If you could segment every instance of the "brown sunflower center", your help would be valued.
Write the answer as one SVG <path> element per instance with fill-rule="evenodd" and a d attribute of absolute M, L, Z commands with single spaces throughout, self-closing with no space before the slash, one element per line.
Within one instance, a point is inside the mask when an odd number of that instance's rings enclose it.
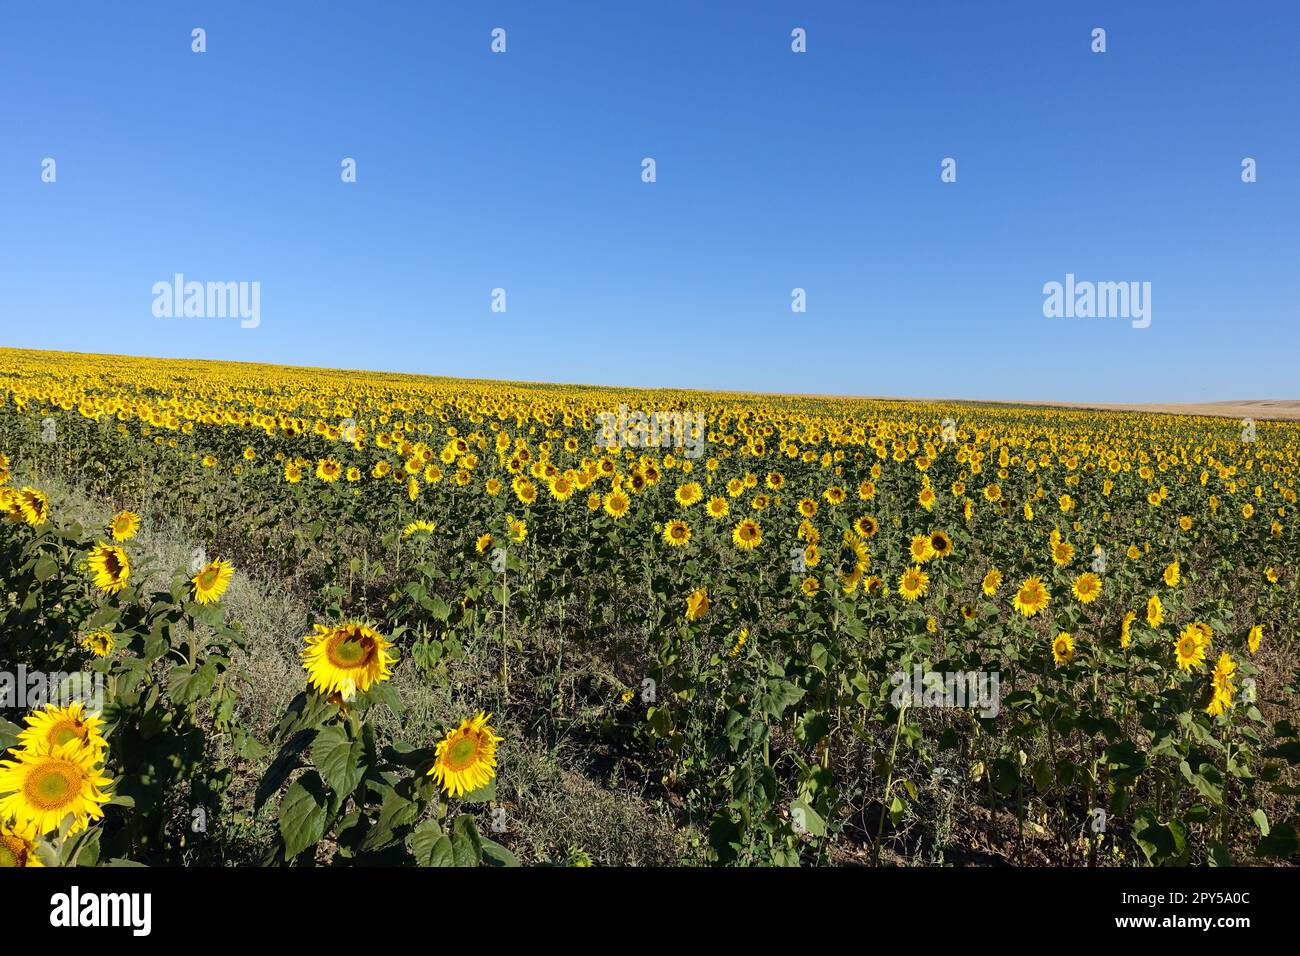
<path fill-rule="evenodd" d="M 28 848 L 24 841 L 15 836 L 0 835 L 0 868 L 17 868 L 25 865 Z"/>

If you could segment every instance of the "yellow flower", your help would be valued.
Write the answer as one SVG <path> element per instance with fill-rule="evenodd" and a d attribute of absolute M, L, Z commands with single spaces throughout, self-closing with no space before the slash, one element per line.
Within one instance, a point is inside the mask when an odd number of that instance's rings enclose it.
<path fill-rule="evenodd" d="M 1135 612 L 1131 611 L 1127 611 L 1122 619 L 1120 644 L 1122 648 L 1126 648 L 1130 646 L 1132 638 L 1131 635 L 1131 627 L 1137 616 Z"/>
<path fill-rule="evenodd" d="M 1261 643 L 1263 634 L 1263 626 L 1258 624 L 1251 627 L 1248 634 L 1247 642 L 1249 650 L 1252 654 L 1257 652 Z"/>
<path fill-rule="evenodd" d="M 93 582 L 96 587 L 108 594 L 116 594 L 124 588 L 130 576 L 130 560 L 124 549 L 100 542 L 90 550 L 87 560 L 87 567 L 93 574 Z"/>
<path fill-rule="evenodd" d="M 0 821 L 0 869 L 13 868 L 40 867 L 44 866 L 37 854 L 34 828 L 20 828 L 15 825 Z"/>
<path fill-rule="evenodd" d="M 692 592 L 686 599 L 686 616 L 689 621 L 695 621 L 707 614 L 711 606 L 706 587 L 701 587 Z"/>
<path fill-rule="evenodd" d="M 109 530 L 114 540 L 120 542 L 126 541 L 135 536 L 140 525 L 140 515 L 134 512 L 125 510 L 117 513 L 112 519 L 109 526 Z"/>
<path fill-rule="evenodd" d="M 1204 649 L 1203 636 L 1197 625 L 1188 625 L 1182 632 L 1174 644 L 1178 669 L 1184 671 L 1189 671 L 1194 667 L 1204 666 Z"/>
<path fill-rule="evenodd" d="M 735 546 L 743 550 L 750 551 L 757 547 L 762 542 L 762 532 L 757 522 L 752 519 L 742 519 L 733 530 L 732 539 Z"/>
<path fill-rule="evenodd" d="M 98 630 L 90 633 L 81 638 L 80 643 L 81 647 L 90 652 L 97 657 L 105 657 L 112 653 L 115 646 L 115 641 L 111 633 L 105 630 Z"/>
<path fill-rule="evenodd" d="M 13 751 L 15 760 L 0 761 L 0 794 L 8 794 L 0 799 L 0 820 L 13 819 L 19 829 L 45 834 L 57 829 L 66 817 L 72 816 L 69 834 L 86 830 L 91 821 L 103 818 L 102 805 L 111 798 L 104 790 L 112 783 L 98 768 L 99 758 L 95 751 L 82 745 L 79 740 L 69 740 L 50 749 L 25 749 Z"/>
<path fill-rule="evenodd" d="M 353 699 L 358 691 L 365 692 L 373 685 L 386 681 L 391 675 L 391 666 L 396 658 L 388 651 L 392 644 L 371 627 L 359 622 L 347 622 L 333 628 L 314 624 L 312 633 L 305 637 L 306 646 L 301 655 L 311 685 L 322 695 L 339 694 L 345 701 Z"/>
<path fill-rule="evenodd" d="M 1081 604 L 1088 604 L 1094 602 L 1099 596 L 1102 590 L 1102 583 L 1098 575 L 1092 572 L 1085 572 L 1077 577 L 1073 584 L 1072 590 L 1075 597 Z"/>
<path fill-rule="evenodd" d="M 209 604 L 217 602 L 227 589 L 234 573 L 233 564 L 216 557 L 191 578 L 193 597 L 200 604 Z"/>
<path fill-rule="evenodd" d="M 1044 609 L 1050 601 L 1050 593 L 1039 576 L 1033 575 L 1026 579 L 1020 586 L 1013 600 L 1013 606 L 1016 611 L 1026 617 L 1032 617 Z"/>
<path fill-rule="evenodd" d="M 1181 579 L 1181 571 L 1179 561 L 1175 560 L 1165 567 L 1163 574 L 1163 579 L 1166 585 L 1172 588 L 1177 586 Z"/>
<path fill-rule="evenodd" d="M 1158 628 L 1163 624 L 1164 616 L 1163 605 L 1158 595 L 1152 595 L 1147 602 L 1146 615 L 1146 619 L 1149 627 L 1153 628 Z"/>
<path fill-rule="evenodd" d="M 981 587 L 984 595 L 991 598 L 994 597 L 1001 586 L 1003 581 L 1002 573 L 997 568 L 992 568 L 986 574 L 983 579 Z"/>
<path fill-rule="evenodd" d="M 899 578 L 898 587 L 901 594 L 906 601 L 913 602 L 924 596 L 928 589 L 929 579 L 925 571 L 918 566 L 912 566 L 902 573 Z"/>
<path fill-rule="evenodd" d="M 1062 631 L 1054 639 L 1052 645 L 1053 658 L 1056 665 L 1061 666 L 1069 663 L 1073 660 L 1075 653 L 1075 647 L 1072 635 Z"/>
<path fill-rule="evenodd" d="M 671 547 L 677 548 L 685 545 L 690 541 L 691 533 L 689 526 L 682 520 L 674 519 L 666 523 L 663 529 L 662 536 L 663 541 Z"/>
<path fill-rule="evenodd" d="M 423 534 L 428 535 L 435 531 L 437 526 L 435 522 L 424 520 L 417 520 L 407 524 L 402 531 L 402 538 L 408 539 L 417 534 Z"/>
<path fill-rule="evenodd" d="M 456 797 L 479 790 L 495 778 L 497 744 L 503 740 L 488 723 L 491 715 L 480 711 L 475 717 L 464 719 L 457 728 L 448 732 L 442 741 L 437 744 L 434 764 L 428 773 L 450 796 Z"/>

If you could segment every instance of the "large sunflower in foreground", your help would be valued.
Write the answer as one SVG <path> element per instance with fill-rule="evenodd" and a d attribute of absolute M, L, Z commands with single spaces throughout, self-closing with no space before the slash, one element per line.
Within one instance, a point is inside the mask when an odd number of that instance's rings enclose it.
<path fill-rule="evenodd" d="M 227 589 L 234 573 L 233 564 L 216 557 L 191 578 L 194 599 L 200 604 L 208 604 L 217 602 Z"/>
<path fill-rule="evenodd" d="M 94 585 L 106 593 L 115 594 L 125 586 L 130 576 L 130 561 L 125 549 L 99 541 L 91 550 L 87 559 L 87 566 L 94 576 Z"/>
<path fill-rule="evenodd" d="M 314 633 L 303 638 L 307 644 L 301 655 L 311 685 L 324 695 L 339 693 L 345 701 L 353 698 L 358 691 L 365 692 L 373 685 L 387 680 L 391 674 L 391 664 L 397 659 L 387 651 L 392 644 L 371 627 L 357 622 L 348 622 L 332 628 L 314 624 Z"/>
<path fill-rule="evenodd" d="M 457 728 L 448 732 L 444 739 L 437 744 L 435 763 L 428 773 L 450 796 L 458 796 L 475 791 L 488 784 L 495 776 L 496 746 L 503 738 L 495 736 L 494 730 L 487 722 L 491 715 L 480 711 L 474 718 L 463 720 Z"/>
<path fill-rule="evenodd" d="M 91 819 L 103 818 L 101 806 L 111 798 L 103 789 L 112 783 L 97 767 L 98 759 L 93 752 L 81 746 L 80 741 L 70 740 L 47 752 L 16 751 L 14 760 L 0 761 L 0 795 L 0 818 L 14 818 L 19 829 L 41 834 L 56 830 L 67 815 L 75 818 L 69 833 L 76 833 L 87 828 Z"/>
<path fill-rule="evenodd" d="M 103 721 L 99 716 L 86 714 L 83 701 L 75 701 L 66 707 L 50 705 L 26 717 L 27 728 L 18 735 L 17 744 L 23 749 L 33 752 L 51 752 L 67 742 L 75 742 L 101 759 L 108 745 L 103 735 Z"/>

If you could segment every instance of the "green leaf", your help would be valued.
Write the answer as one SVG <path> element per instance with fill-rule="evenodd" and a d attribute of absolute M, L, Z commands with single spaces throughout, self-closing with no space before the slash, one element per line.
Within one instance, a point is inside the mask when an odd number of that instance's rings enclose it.
<path fill-rule="evenodd" d="M 311 749 L 312 761 L 330 787 L 340 799 L 349 796 L 360 782 L 365 772 L 362 741 L 349 739 L 346 731 L 340 724 L 323 727 L 317 734 Z"/>
<path fill-rule="evenodd" d="M 504 867 L 520 867 L 519 861 L 509 850 L 497 843 L 485 837 L 480 837 L 483 852 L 484 862 L 488 865 Z"/>
<path fill-rule="evenodd" d="M 443 832 L 436 821 L 430 820 L 416 828 L 408 838 L 407 843 L 415 858 L 417 865 L 421 867 L 447 867 L 455 865 L 452 843 Z"/>
<path fill-rule="evenodd" d="M 1259 856 L 1269 856 L 1285 860 L 1294 857 L 1300 850 L 1300 839 L 1297 835 L 1296 827 L 1292 823 L 1288 822 L 1273 825 L 1268 836 L 1262 839 L 1257 845 L 1255 853 Z"/>
<path fill-rule="evenodd" d="M 477 867 L 483 855 L 481 839 L 474 824 L 473 818 L 465 813 L 457 817 L 453 825 L 452 848 L 456 867 Z"/>
<path fill-rule="evenodd" d="M 808 802 L 805 798 L 801 797 L 792 803 L 790 808 L 791 816 L 796 832 L 808 833 L 813 836 L 825 836 L 825 821 Z"/>
<path fill-rule="evenodd" d="M 494 778 L 486 784 L 476 790 L 465 793 L 462 797 L 463 800 L 470 803 L 483 803 L 492 801 L 496 799 L 496 780 Z"/>
<path fill-rule="evenodd" d="M 168 674 L 168 693 L 172 701 L 183 706 L 191 704 L 208 694 L 215 684 L 217 677 L 216 666 L 209 661 L 193 670 L 185 666 L 174 667 Z"/>
<path fill-rule="evenodd" d="M 316 773 L 312 772 L 303 776 L 289 788 L 281 804 L 279 819 L 279 828 L 285 844 L 285 859 L 292 859 L 319 842 L 324 834 L 327 812 L 327 804 L 322 781 Z"/>

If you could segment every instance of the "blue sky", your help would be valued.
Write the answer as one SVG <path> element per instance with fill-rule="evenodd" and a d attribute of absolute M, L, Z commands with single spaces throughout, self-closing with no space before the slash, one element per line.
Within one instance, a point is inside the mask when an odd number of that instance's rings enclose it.
<path fill-rule="evenodd" d="M 1299 397 L 1300 212 L 1300 6 L 1270 2 L 938 2 L 316 3 L 4 4 L 0 23 L 0 345 L 289 363 L 510 379 L 843 394 L 1094 401 L 1168 401 Z M 236 320 L 154 318 L 152 286 L 181 272 L 190 280 L 261 282 L 261 326 L 244 330 Z M 1087 280 L 1151 282 L 1151 327 L 1135 330 L 1126 319 L 1044 318 L 1042 285 L 1070 273 Z M 1242 157 L 1257 159 L 1258 183 L 1241 183 Z M 942 158 L 958 160 L 957 183 L 940 183 Z M 792 28 L 807 29 L 808 53 L 790 52 Z M 342 158 L 356 158 L 358 183 L 340 182 Z M 1107 53 L 1090 52 L 1092 28 L 1107 29 Z M 807 289 L 807 313 L 791 313 L 792 288 Z M 492 28 L 506 29 L 507 53 L 489 51 Z M 192 28 L 207 30 L 207 53 L 191 53 Z M 491 312 L 491 289 L 506 289 L 508 312 Z M 57 160 L 57 183 L 40 182 L 43 158 Z M 656 159 L 657 183 L 641 182 L 641 159 Z"/>

